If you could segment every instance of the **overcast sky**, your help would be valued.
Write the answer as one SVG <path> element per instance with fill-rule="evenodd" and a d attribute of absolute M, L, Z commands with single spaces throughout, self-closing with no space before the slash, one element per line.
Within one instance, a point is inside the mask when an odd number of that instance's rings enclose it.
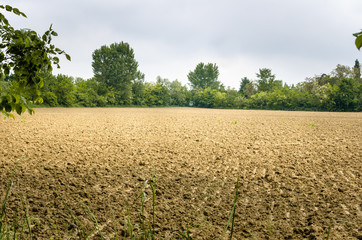
<path fill-rule="evenodd" d="M 337 64 L 353 66 L 356 58 L 362 60 L 362 53 L 355 48 L 352 33 L 358 32 L 362 27 L 362 0 L 201 0 L 42 0 L 7 0 L 2 3 L 17 7 L 28 15 L 28 19 L 8 16 L 12 25 L 18 28 L 30 28 L 42 34 L 52 23 L 54 29 L 59 35 L 53 42 L 72 56 L 72 61 L 68 62 L 62 57 L 60 70 L 54 71 L 75 77 L 89 78 L 93 76 L 92 63 L 92 52 L 102 46 L 121 41 L 128 42 L 135 52 L 135 57 L 139 64 L 139 70 L 145 74 L 146 81 L 155 81 L 157 75 L 172 80 L 178 79 L 184 84 L 188 83 L 187 75 L 200 62 L 217 64 L 220 72 L 219 80 L 226 86 L 238 88 L 241 77 L 256 78 L 255 73 L 261 68 L 270 68 L 277 78 L 289 84 L 301 82 L 307 77 L 331 72 Z"/>

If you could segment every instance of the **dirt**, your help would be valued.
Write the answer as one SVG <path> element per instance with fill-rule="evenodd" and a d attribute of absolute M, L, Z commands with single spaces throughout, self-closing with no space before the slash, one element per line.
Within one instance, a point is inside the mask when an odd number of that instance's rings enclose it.
<path fill-rule="evenodd" d="M 29 215 L 38 220 L 32 222 L 32 234 L 37 239 L 62 239 L 76 237 L 83 228 L 89 232 L 95 225 L 86 207 L 94 214 L 104 238 L 109 239 L 126 233 L 125 223 L 128 218 L 135 227 L 134 232 L 140 232 L 139 217 L 142 205 L 139 197 L 143 187 L 145 192 L 145 217 L 152 222 L 152 193 L 150 183 L 155 185 L 155 231 L 157 239 L 177 238 L 176 232 L 188 231 L 192 239 L 222 239 L 233 205 L 236 183 L 239 176 L 239 190 L 234 221 L 233 239 L 322 239 L 327 236 L 331 239 L 362 239 L 362 148 L 362 113 L 334 113 L 228 110 L 185 108 L 152 108 L 148 109 L 126 108 L 69 108 L 54 108 L 50 109 L 36 109 L 36 115 L 0 120 L 0 197 L 2 201 L 16 162 L 22 159 L 17 169 L 6 210 L 8 219 L 22 211 L 21 202 L 22 198 Z M 96 230 L 90 235 L 90 239 L 100 239 Z M 74 222 L 73 216 L 79 220 Z"/>

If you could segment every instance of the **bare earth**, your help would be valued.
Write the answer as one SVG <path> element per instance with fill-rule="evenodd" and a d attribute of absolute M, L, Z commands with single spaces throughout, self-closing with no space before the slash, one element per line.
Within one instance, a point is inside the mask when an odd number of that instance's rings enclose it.
<path fill-rule="evenodd" d="M 362 239 L 362 113 L 331 113 L 203 109 L 187 108 L 162 108 L 140 109 L 132 108 L 54 109 L 36 109 L 36 115 L 23 118 L 0 120 L 0 199 L 2 200 L 17 159 L 23 158 L 17 170 L 7 209 L 8 216 L 22 210 L 20 200 L 22 196 L 30 214 L 40 222 L 33 222 L 33 233 L 36 239 L 48 239 L 55 235 L 58 240 L 77 236 L 80 226 L 75 226 L 65 204 L 87 229 L 94 227 L 92 219 L 84 208 L 83 202 L 93 212 L 105 239 L 115 237 L 115 227 L 119 235 L 123 235 L 125 219 L 129 216 L 135 225 L 141 206 L 138 196 L 146 181 L 157 177 L 155 215 L 157 239 L 176 238 L 175 232 L 188 229 L 193 239 L 221 239 L 232 208 L 237 178 L 240 177 L 239 196 L 237 203 L 233 239 L 321 239 L 327 236 L 330 227 L 330 239 Z M 151 220 L 152 204 L 151 187 L 146 185 L 146 217 Z M 126 210 L 135 202 L 135 206 L 128 215 Z M 95 232 L 90 239 L 99 239 Z"/>

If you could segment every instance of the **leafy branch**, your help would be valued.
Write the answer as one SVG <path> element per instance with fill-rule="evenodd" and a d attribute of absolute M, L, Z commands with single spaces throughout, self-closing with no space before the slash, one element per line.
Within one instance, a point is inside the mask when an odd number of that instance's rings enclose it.
<path fill-rule="evenodd" d="M 60 49 L 51 44 L 52 38 L 59 35 L 53 30 L 52 26 L 41 36 L 31 29 L 14 29 L 6 18 L 4 14 L 0 13 L 0 36 L 1 40 L 0 47 L 0 81 L 11 77 L 12 80 L 10 86 L 5 87 L 0 85 L 0 112 L 6 116 L 15 117 L 10 113 L 15 110 L 19 115 L 23 113 L 27 110 L 31 115 L 34 111 L 29 106 L 26 99 L 23 97 L 26 92 L 36 97 L 32 101 L 42 103 L 43 99 L 40 96 L 40 90 L 44 84 L 43 80 L 39 73 L 44 70 L 52 71 L 52 65 L 59 67 L 59 59 L 58 55 L 64 55 L 70 61 L 70 56 Z M 26 18 L 26 15 L 18 9 L 7 5 L 0 5 L 0 11 L 1 9 Z"/>

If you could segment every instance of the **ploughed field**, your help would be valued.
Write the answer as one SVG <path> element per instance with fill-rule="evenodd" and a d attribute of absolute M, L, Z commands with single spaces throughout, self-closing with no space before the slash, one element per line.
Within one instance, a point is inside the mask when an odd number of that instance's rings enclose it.
<path fill-rule="evenodd" d="M 29 214 L 38 220 L 31 223 L 33 237 L 37 239 L 61 239 L 76 238 L 84 228 L 89 233 L 95 225 L 87 206 L 97 219 L 99 229 L 105 239 L 125 236 L 131 224 L 135 234 L 141 233 L 140 214 L 142 206 L 139 196 L 144 191 L 144 219 L 152 221 L 152 189 L 149 183 L 155 184 L 155 233 L 157 239 L 180 239 L 176 233 L 187 230 L 193 239 L 219 239 L 223 236 L 233 205 L 236 181 L 239 176 L 239 190 L 234 221 L 233 239 L 321 239 L 327 236 L 331 239 L 362 239 L 362 113 L 331 113 L 200 109 L 193 108 L 88 108 L 54 109 L 36 109 L 36 115 L 0 120 L 0 198 L 2 202 L 16 162 L 22 159 L 17 169 L 6 208 L 6 216 L 9 222 L 22 212 L 21 196 Z M 95 231 L 90 234 L 90 239 L 100 239 L 99 234 Z"/>

